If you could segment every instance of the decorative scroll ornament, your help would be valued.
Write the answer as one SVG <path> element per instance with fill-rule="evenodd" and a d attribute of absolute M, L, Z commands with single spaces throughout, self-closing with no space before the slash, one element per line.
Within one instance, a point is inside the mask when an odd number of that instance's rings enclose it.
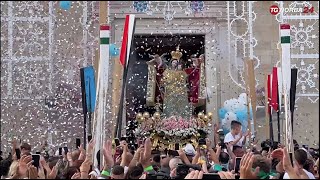
<path fill-rule="evenodd" d="M 319 4 L 315 1 L 274 1 L 277 6 L 281 8 L 306 8 L 311 9 L 312 7 L 315 11 L 306 13 L 289 12 L 281 11 L 275 16 L 275 20 L 280 23 L 286 22 L 291 24 L 291 62 L 292 60 L 291 68 L 298 68 L 297 91 L 297 95 L 296 102 L 304 98 L 308 99 L 312 103 L 317 103 L 319 99 L 318 78 L 318 73 L 319 53 L 318 48 L 318 43 L 319 13 Z M 280 41 L 277 45 L 280 46 Z"/>
<path fill-rule="evenodd" d="M 138 12 L 141 13 L 145 13 L 148 15 L 153 15 L 154 12 L 158 12 L 162 11 L 163 12 L 163 16 L 166 21 L 169 22 L 174 19 L 174 15 L 178 12 L 175 10 L 179 8 L 184 14 L 188 15 L 196 13 L 199 13 L 203 11 L 205 6 L 203 1 L 134 1 L 133 4 L 133 9 Z"/>
<path fill-rule="evenodd" d="M 254 36 L 253 29 L 253 25 L 256 19 L 257 15 L 253 9 L 254 1 L 238 1 L 240 2 L 232 1 L 227 1 L 228 37 L 228 48 L 229 70 L 229 75 L 232 81 L 238 86 L 243 89 L 245 89 L 244 65 L 243 64 L 244 62 L 243 57 L 248 57 L 256 62 L 254 64 L 254 69 L 257 69 L 260 65 L 260 59 L 255 54 L 254 49 L 258 44 L 258 40 Z M 237 24 L 244 24 L 246 28 L 242 31 L 237 29 Z M 255 87 L 259 86 L 259 81 L 256 77 L 255 82 L 256 82 Z"/>

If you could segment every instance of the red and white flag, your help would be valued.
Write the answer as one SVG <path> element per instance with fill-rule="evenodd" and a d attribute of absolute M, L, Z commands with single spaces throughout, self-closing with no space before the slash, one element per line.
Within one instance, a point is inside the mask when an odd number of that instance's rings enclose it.
<path fill-rule="evenodd" d="M 135 23 L 135 15 L 126 15 L 124 29 L 123 33 L 121 50 L 120 55 L 120 62 L 122 65 L 123 67 L 128 66 L 128 61 L 129 59 L 131 46 L 134 33 Z"/>

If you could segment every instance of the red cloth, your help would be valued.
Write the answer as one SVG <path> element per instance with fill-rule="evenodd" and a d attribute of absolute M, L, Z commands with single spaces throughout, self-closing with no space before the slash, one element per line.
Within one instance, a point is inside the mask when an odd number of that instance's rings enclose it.
<path fill-rule="evenodd" d="M 125 22 L 123 35 L 122 39 L 122 43 L 120 57 L 119 59 L 121 64 L 122 64 L 123 68 L 126 62 L 127 48 L 129 27 L 129 15 L 126 15 L 126 17 Z"/>
<path fill-rule="evenodd" d="M 189 85 L 190 89 L 188 95 L 189 102 L 196 103 L 200 102 L 199 101 L 199 96 L 200 82 L 200 78 L 201 72 L 199 67 L 196 68 L 192 67 L 193 68 L 189 68 L 185 69 L 185 72 L 189 75 L 188 78 Z"/>
<path fill-rule="evenodd" d="M 267 90 L 268 104 L 268 112 L 270 115 L 271 111 L 271 75 L 268 75 L 267 82 Z"/>
<path fill-rule="evenodd" d="M 272 86 L 271 101 L 271 105 L 275 111 L 278 111 L 278 82 L 277 71 L 277 67 L 273 67 L 272 78 Z"/>

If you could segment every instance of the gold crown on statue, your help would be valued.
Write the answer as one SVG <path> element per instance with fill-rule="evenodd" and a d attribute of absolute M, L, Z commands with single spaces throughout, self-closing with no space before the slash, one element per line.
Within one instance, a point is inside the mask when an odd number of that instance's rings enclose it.
<path fill-rule="evenodd" d="M 179 45 L 176 50 L 177 51 L 171 51 L 172 60 L 173 59 L 180 60 L 180 58 L 184 55 L 180 52 L 179 47 Z"/>

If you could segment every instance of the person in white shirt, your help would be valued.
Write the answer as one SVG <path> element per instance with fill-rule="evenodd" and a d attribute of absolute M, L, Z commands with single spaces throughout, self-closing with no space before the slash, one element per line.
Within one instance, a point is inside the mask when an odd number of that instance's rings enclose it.
<path fill-rule="evenodd" d="M 315 176 L 310 172 L 309 172 L 303 168 L 303 167 L 306 162 L 308 158 L 308 156 L 305 150 L 301 149 L 299 149 L 294 152 L 294 169 L 297 174 L 299 174 L 304 180 L 307 176 L 310 179 L 315 179 Z M 290 178 L 288 174 L 289 173 L 285 173 L 283 179 L 290 179 Z"/>
<path fill-rule="evenodd" d="M 243 136 L 241 129 L 241 123 L 237 121 L 232 121 L 231 124 L 231 131 L 225 135 L 224 142 L 225 143 L 231 144 L 232 146 L 235 145 L 242 147 L 245 143 L 246 142 L 246 138 L 249 134 L 247 131 Z"/>

